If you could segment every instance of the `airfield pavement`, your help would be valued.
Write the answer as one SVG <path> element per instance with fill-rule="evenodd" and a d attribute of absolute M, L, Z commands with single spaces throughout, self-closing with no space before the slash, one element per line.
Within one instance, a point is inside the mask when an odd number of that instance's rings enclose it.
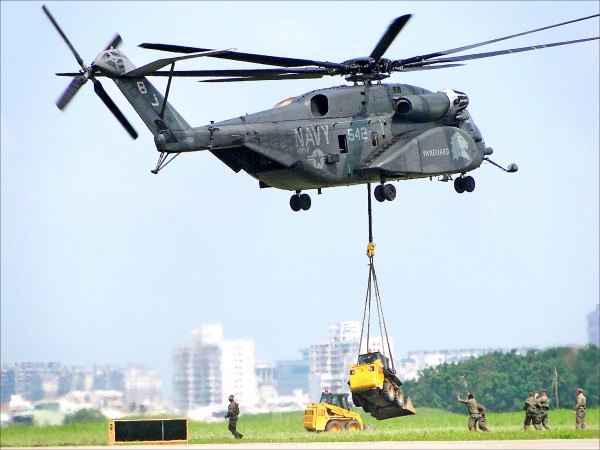
<path fill-rule="evenodd" d="M 474 441 L 396 441 L 374 442 L 333 442 L 311 443 L 248 443 L 238 442 L 218 445 L 210 444 L 148 445 L 118 445 L 114 447 L 123 447 L 130 450 L 202 449 L 226 450 L 230 449 L 243 450 L 328 450 L 332 449 L 355 450 L 363 449 L 368 450 L 386 450 L 390 449 L 427 450 L 431 449 L 452 450 L 491 449 L 522 450 L 598 450 L 600 446 L 600 439 L 543 439 L 541 440 L 496 440 Z M 107 449 L 107 446 L 87 446 L 85 447 L 22 447 L 18 448 L 12 447 L 11 450 L 50 450 L 68 450 L 77 449 L 92 450 Z"/>

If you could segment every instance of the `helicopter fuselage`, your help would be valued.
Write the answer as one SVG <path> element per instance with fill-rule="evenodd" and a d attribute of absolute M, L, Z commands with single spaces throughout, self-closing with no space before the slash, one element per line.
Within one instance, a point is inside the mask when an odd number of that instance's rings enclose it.
<path fill-rule="evenodd" d="M 335 87 L 313 91 L 283 102 L 272 109 L 182 131 L 169 131 L 154 136 L 157 148 L 161 152 L 173 153 L 208 150 L 236 172 L 243 170 L 261 182 L 261 187 L 272 187 L 288 190 L 301 190 L 375 182 L 466 173 L 479 167 L 490 149 L 486 150 L 482 137 L 466 109 L 468 98 L 462 93 L 450 90 L 434 93 L 418 87 L 401 84 L 367 84 Z"/>
<path fill-rule="evenodd" d="M 235 172 L 245 171 L 260 182 L 259 186 L 296 191 L 289 200 L 292 211 L 307 210 L 311 207 L 310 196 L 301 190 L 358 184 L 379 183 L 372 192 L 377 201 L 393 201 L 396 195 L 395 186 L 385 181 L 438 176 L 441 182 L 453 179 L 456 193 L 474 192 L 475 178 L 465 174 L 477 168 L 485 161 L 508 173 L 518 172 L 516 163 L 504 168 L 489 158 L 493 150 L 486 146 L 467 109 L 469 99 L 464 93 L 446 88 L 436 93 L 412 85 L 380 83 L 395 73 L 459 67 L 466 61 L 600 40 L 599 36 L 531 46 L 452 56 L 478 47 L 553 28 L 597 18 L 600 13 L 464 46 L 398 59 L 382 57 L 412 16 L 408 13 L 394 19 L 368 56 L 335 62 L 238 52 L 234 49 L 219 50 L 161 43 L 142 43 L 139 47 L 178 54 L 137 67 L 117 48 L 122 39 L 117 34 L 89 67 L 85 64 L 45 5 L 41 8 L 66 43 L 81 68 L 78 73 L 58 73 L 73 79 L 56 103 L 62 111 L 87 81 L 93 81 L 94 91 L 134 140 L 139 135 L 105 91 L 97 77 L 105 76 L 113 80 L 152 133 L 160 156 L 152 173 L 156 174 L 181 153 L 208 150 Z M 312 91 L 279 103 L 272 109 L 194 128 L 167 102 L 169 91 L 173 77 L 196 77 L 212 82 L 233 82 L 317 79 L 325 76 L 341 76 L 354 84 Z M 175 70 L 176 62 L 206 57 L 270 66 L 266 68 Z M 147 79 L 151 76 L 169 77 L 164 96 Z"/>

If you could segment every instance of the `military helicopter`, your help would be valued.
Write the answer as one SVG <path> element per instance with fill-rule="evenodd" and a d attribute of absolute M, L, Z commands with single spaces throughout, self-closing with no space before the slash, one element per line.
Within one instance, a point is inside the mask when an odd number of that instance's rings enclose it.
<path fill-rule="evenodd" d="M 74 55 L 81 68 L 80 72 L 56 74 L 74 78 L 56 103 L 62 111 L 82 86 L 91 79 L 95 92 L 134 139 L 139 136 L 105 91 L 97 78 L 104 77 L 112 79 L 153 134 L 156 147 L 160 154 L 158 162 L 152 173 L 156 174 L 182 153 L 207 150 L 237 173 L 243 170 L 258 181 L 260 189 L 271 187 L 294 192 L 289 201 L 292 211 L 309 210 L 312 198 L 304 191 L 339 186 L 374 183 L 374 197 L 379 202 L 395 200 L 396 188 L 390 181 L 437 177 L 442 182 L 452 181 L 457 193 L 473 192 L 476 181 L 468 173 L 480 167 L 484 161 L 508 173 L 515 173 L 519 169 L 514 163 L 505 168 L 490 159 L 493 150 L 485 144 L 483 137 L 467 109 L 469 98 L 464 92 L 450 88 L 435 92 L 412 85 L 381 83 L 393 73 L 457 67 L 464 61 L 598 40 L 596 37 L 452 57 L 448 55 L 513 38 L 598 17 L 598 14 L 461 47 L 397 60 L 382 57 L 410 18 L 410 14 L 395 18 L 369 56 L 350 59 L 341 63 L 237 52 L 233 49 L 220 50 L 156 43 L 142 43 L 141 48 L 178 53 L 182 55 L 161 59 L 137 68 L 118 48 L 122 38 L 117 35 L 89 66 L 85 64 L 45 5 L 43 10 Z M 200 77 L 205 82 L 232 82 L 316 79 L 327 76 L 342 76 L 350 84 L 312 91 L 277 103 L 272 109 L 192 128 L 167 100 L 172 80 L 176 77 Z M 209 57 L 272 66 L 260 69 L 208 70 L 175 71 L 175 62 L 200 57 Z M 147 79 L 152 76 L 168 77 L 164 96 Z"/>

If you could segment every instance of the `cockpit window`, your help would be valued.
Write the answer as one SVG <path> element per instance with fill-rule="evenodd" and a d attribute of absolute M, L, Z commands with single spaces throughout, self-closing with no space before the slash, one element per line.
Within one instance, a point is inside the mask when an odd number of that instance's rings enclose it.
<path fill-rule="evenodd" d="M 276 108 L 288 105 L 292 103 L 296 98 L 297 97 L 292 97 L 281 101 L 276 104 L 275 104 L 273 108 Z"/>

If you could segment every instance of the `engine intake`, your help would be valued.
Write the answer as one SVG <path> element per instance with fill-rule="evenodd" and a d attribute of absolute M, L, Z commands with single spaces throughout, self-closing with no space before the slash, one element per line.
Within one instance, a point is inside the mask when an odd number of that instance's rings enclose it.
<path fill-rule="evenodd" d="M 437 93 L 414 95 L 406 95 L 399 98 L 396 102 L 396 113 L 406 120 L 414 122 L 425 122 L 437 120 L 445 116 L 454 117 L 468 106 L 469 101 L 467 95 L 459 91 L 449 89 L 445 89 Z"/>

